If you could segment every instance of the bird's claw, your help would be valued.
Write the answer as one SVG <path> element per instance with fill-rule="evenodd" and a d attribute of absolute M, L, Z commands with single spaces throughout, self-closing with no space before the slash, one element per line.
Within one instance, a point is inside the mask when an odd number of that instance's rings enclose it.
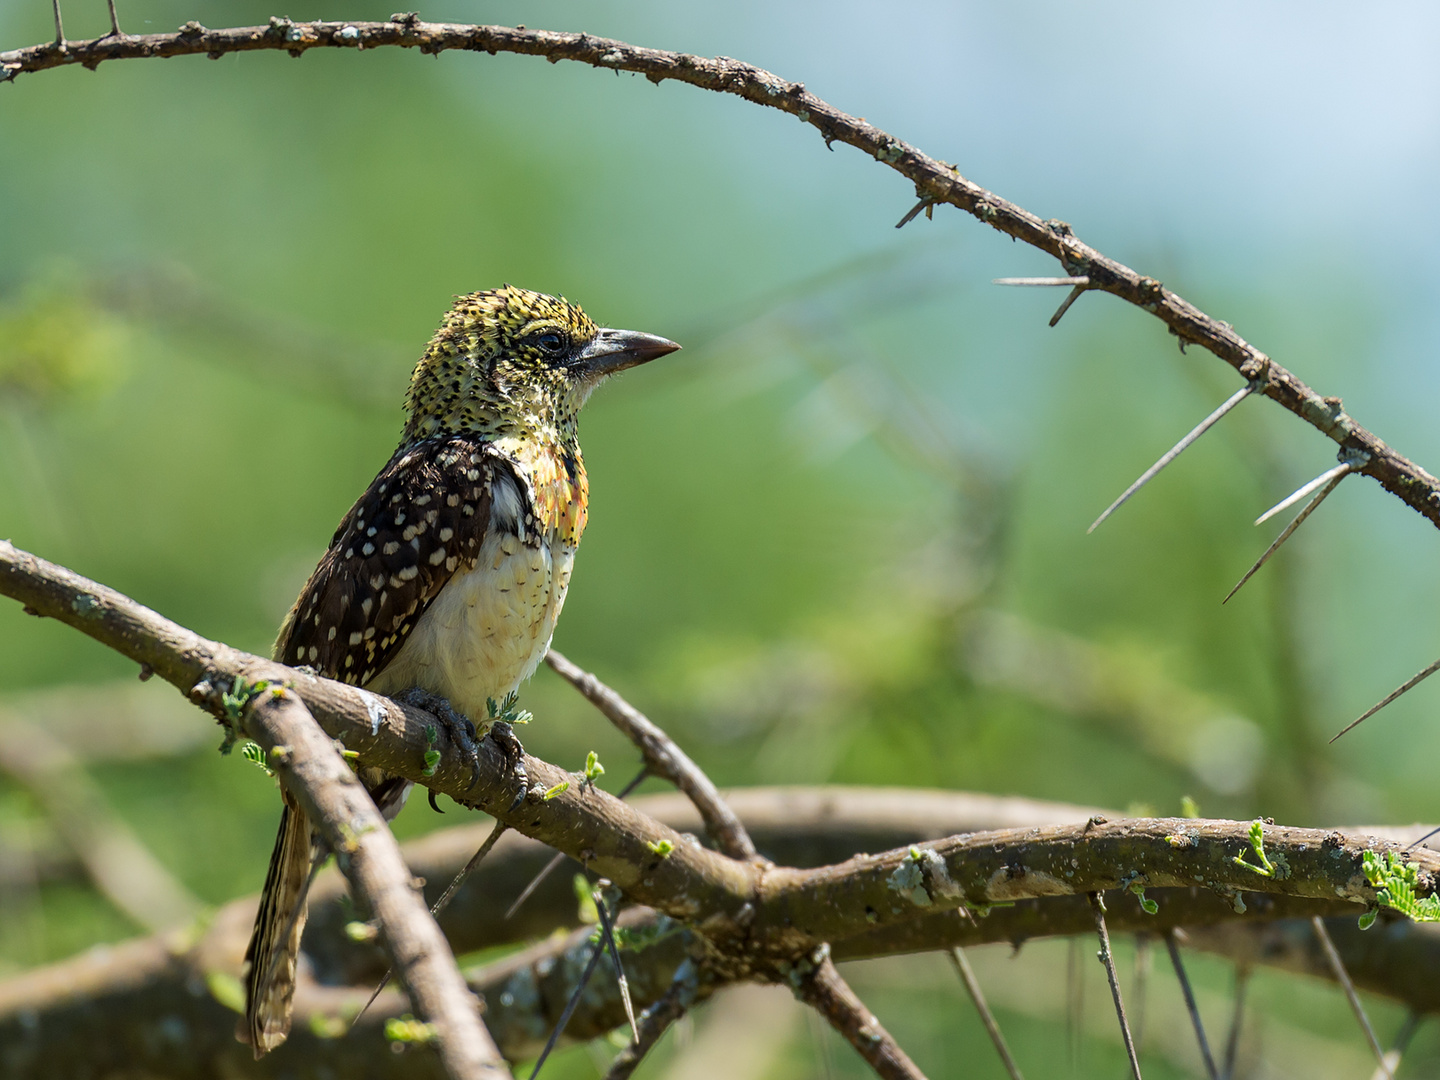
<path fill-rule="evenodd" d="M 524 749 L 511 724 L 505 721 L 497 721 L 492 724 L 489 736 L 496 744 L 505 760 L 507 770 L 520 784 L 520 791 L 510 808 L 513 812 L 523 801 L 528 793 L 528 773 L 524 760 Z"/>
<path fill-rule="evenodd" d="M 471 789 L 479 782 L 480 770 L 478 734 L 472 721 L 454 708 L 447 699 L 418 687 L 414 687 L 396 696 L 395 700 L 424 710 L 433 714 L 445 729 L 451 741 L 472 766 Z"/>

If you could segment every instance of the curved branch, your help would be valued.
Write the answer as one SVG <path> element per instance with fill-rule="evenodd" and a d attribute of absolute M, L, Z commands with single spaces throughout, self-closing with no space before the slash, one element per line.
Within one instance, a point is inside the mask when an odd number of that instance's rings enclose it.
<path fill-rule="evenodd" d="M 298 22 L 276 17 L 265 27 L 208 29 L 192 21 L 173 34 L 107 37 L 83 42 L 51 43 L 0 53 L 0 83 L 24 73 L 77 64 L 93 69 L 106 60 L 203 55 L 215 58 L 234 52 L 281 49 L 296 57 L 313 48 L 368 49 L 385 46 L 416 48 L 427 53 L 455 50 L 517 53 L 642 74 L 653 82 L 675 80 L 785 112 L 816 128 L 828 144 L 838 141 L 853 146 L 911 180 L 922 203 L 944 203 L 957 207 L 999 231 L 1055 257 L 1068 275 L 1086 279 L 1078 289 L 1107 292 L 1157 316 L 1184 343 L 1197 343 L 1233 367 L 1262 392 L 1340 445 L 1342 454 L 1396 496 L 1440 528 L 1440 480 L 1395 451 L 1345 413 L 1339 398 L 1322 396 L 1237 334 L 1228 324 L 1212 318 L 1156 280 L 1139 273 L 1078 240 L 1065 222 L 1043 219 L 964 178 L 955 167 L 934 158 L 869 123 L 837 109 L 796 83 L 744 62 L 641 47 L 587 34 L 463 24 L 427 23 L 412 14 L 395 16 L 388 22 Z"/>

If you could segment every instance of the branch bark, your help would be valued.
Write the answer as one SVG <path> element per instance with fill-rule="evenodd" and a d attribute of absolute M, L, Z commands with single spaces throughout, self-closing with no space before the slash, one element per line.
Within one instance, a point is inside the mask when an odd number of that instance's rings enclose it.
<path fill-rule="evenodd" d="M 262 691 L 245 714 L 245 729 L 266 752 L 283 784 L 318 828 L 350 883 L 352 895 L 377 922 L 396 972 L 408 990 L 419 1015 L 434 1028 L 442 1062 L 451 1080 L 509 1080 L 509 1071 L 479 1017 L 479 1003 L 466 986 L 447 941 L 414 888 L 397 843 L 376 805 L 295 693 L 275 685 Z"/>
<path fill-rule="evenodd" d="M 1440 528 L 1440 480 L 1390 447 L 1344 412 L 1340 398 L 1323 396 L 1244 339 L 1226 323 L 1209 316 L 1152 277 L 1141 274 L 1078 240 L 1066 222 L 1043 219 L 963 177 L 956 167 L 936 159 L 871 124 L 835 108 L 799 84 L 742 61 L 646 48 L 587 34 L 462 24 L 427 23 L 412 14 L 395 16 L 388 22 L 297 22 L 274 16 L 268 26 L 208 29 L 193 21 L 171 34 L 112 36 L 81 42 L 51 43 L 0 53 L 0 83 L 25 73 L 78 64 L 93 69 L 106 60 L 205 55 L 215 59 L 232 52 L 283 50 L 296 57 L 313 48 L 370 49 L 387 46 L 414 48 L 432 54 L 450 50 L 517 53 L 642 74 L 652 82 L 677 81 L 782 111 L 816 128 L 828 145 L 837 141 L 855 147 L 909 179 L 922 203 L 953 205 L 1001 232 L 1057 258 L 1066 275 L 1086 278 L 1085 291 L 1104 291 L 1157 316 L 1181 342 L 1198 344 L 1258 385 L 1261 392 L 1340 445 L 1340 455 L 1361 463 L 1357 468 Z"/>

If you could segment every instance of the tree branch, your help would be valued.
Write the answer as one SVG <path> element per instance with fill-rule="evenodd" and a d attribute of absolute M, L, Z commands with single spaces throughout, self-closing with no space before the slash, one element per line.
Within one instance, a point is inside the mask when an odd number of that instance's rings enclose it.
<path fill-rule="evenodd" d="M 583 63 L 599 68 L 643 74 L 653 82 L 672 80 L 727 94 L 792 115 L 818 130 L 828 145 L 838 141 L 857 148 L 911 180 L 921 201 L 953 205 L 1001 232 L 1057 258 L 1067 276 L 1085 276 L 1088 291 L 1105 291 L 1157 316 L 1183 343 L 1197 343 L 1230 365 L 1265 394 L 1364 462 L 1358 468 L 1440 528 L 1440 480 L 1392 449 L 1345 413 L 1339 398 L 1322 396 L 1240 336 L 1226 323 L 1213 318 L 1158 282 L 1080 242 L 1065 222 L 1042 219 L 959 175 L 958 170 L 859 118 L 841 112 L 798 84 L 741 61 L 646 48 L 587 34 L 460 24 L 427 23 L 412 14 L 393 17 L 389 22 L 296 22 L 275 16 L 267 27 L 208 29 L 193 21 L 173 33 L 46 44 L 0 53 L 0 83 L 30 72 L 77 64 L 93 69 L 106 60 L 203 55 L 215 58 L 234 52 L 283 49 L 296 57 L 313 48 L 371 49 L 384 46 L 414 47 L 431 54 L 453 50 L 515 53 Z"/>
<path fill-rule="evenodd" d="M 756 849 L 740 820 L 727 805 L 710 779 L 662 730 L 611 688 L 567 659 L 563 654 L 551 648 L 546 657 L 547 664 L 586 698 L 640 749 L 643 758 L 651 773 L 676 785 L 694 804 L 704 820 L 707 831 L 725 854 L 736 859 L 748 860 L 756 858 Z"/>
<path fill-rule="evenodd" d="M 397 974 L 406 986 L 421 1018 L 433 1025 L 446 1072 L 454 1080 L 508 1080 L 510 1073 L 479 1017 L 479 1004 L 465 985 L 447 941 L 414 888 L 395 839 L 374 802 L 296 694 L 277 685 L 263 690 L 246 713 L 245 729 L 265 751 L 285 787 L 321 833 L 351 885 L 351 891 L 364 912 L 375 918 Z"/>
<path fill-rule="evenodd" d="M 813 1007 L 844 1037 L 883 1080 L 925 1080 L 925 1076 L 899 1046 L 839 974 L 830 958 L 828 948 L 821 946 L 814 955 L 798 965 L 790 980 L 797 997 Z"/>

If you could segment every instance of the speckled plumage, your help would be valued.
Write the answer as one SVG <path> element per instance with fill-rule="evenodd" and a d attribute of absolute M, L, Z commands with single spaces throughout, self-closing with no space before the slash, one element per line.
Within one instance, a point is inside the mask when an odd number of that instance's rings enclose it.
<path fill-rule="evenodd" d="M 607 375 L 679 348 L 670 342 L 643 334 L 599 329 L 578 307 L 561 299 L 508 286 L 458 298 L 416 366 L 406 398 L 407 419 L 398 450 L 341 522 L 327 551 L 284 622 L 275 649 L 276 659 L 389 696 L 415 687 L 447 700 L 460 713 L 483 727 L 487 697 L 499 701 L 533 672 L 548 648 L 568 587 L 573 559 L 587 520 L 588 486 L 578 439 L 577 414 L 591 392 Z M 288 796 L 249 951 L 245 1036 L 259 1055 L 283 1042 L 288 1032 L 304 898 L 316 842 L 303 814 Z M 369 768 L 360 775 L 388 818 L 399 811 L 410 783 Z"/>

